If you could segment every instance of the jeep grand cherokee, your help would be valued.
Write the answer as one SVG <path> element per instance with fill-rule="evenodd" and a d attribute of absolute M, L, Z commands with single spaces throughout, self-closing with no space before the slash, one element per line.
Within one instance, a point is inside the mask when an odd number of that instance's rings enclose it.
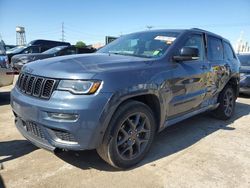
<path fill-rule="evenodd" d="M 127 168 L 141 161 L 149 150 L 156 133 L 171 125 L 195 115 L 207 111 L 213 111 L 216 117 L 225 120 L 232 116 L 235 108 L 235 101 L 238 95 L 239 75 L 239 62 L 228 40 L 217 35 L 200 29 L 190 29 L 188 30 L 153 30 L 129 34 L 121 37 L 93 54 L 58 57 L 38 61 L 24 66 L 15 87 L 11 93 L 11 103 L 15 117 L 16 126 L 23 135 L 34 144 L 42 148 L 53 150 L 57 148 L 67 150 L 83 150 L 96 149 L 101 157 L 110 164 L 118 168 Z"/>

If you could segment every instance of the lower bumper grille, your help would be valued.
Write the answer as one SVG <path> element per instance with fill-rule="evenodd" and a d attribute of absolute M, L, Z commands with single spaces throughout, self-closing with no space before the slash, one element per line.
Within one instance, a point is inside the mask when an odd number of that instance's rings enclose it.
<path fill-rule="evenodd" d="M 25 121 L 23 120 L 14 113 L 16 117 L 16 122 L 18 126 L 23 128 L 21 129 L 25 132 L 29 133 L 29 135 L 35 137 L 42 142 L 49 143 L 48 139 L 51 139 L 59 143 L 61 142 L 62 143 L 77 144 L 77 142 L 74 136 L 70 133 L 65 131 L 54 129 L 50 129 L 46 127 L 46 128 L 35 123 L 31 121 Z M 47 137 L 47 132 L 50 137 L 48 138 Z M 45 135 L 46 133 L 46 137 Z M 20 123 L 17 123 L 18 122 Z"/>
<path fill-rule="evenodd" d="M 76 141 L 73 135 L 67 132 L 59 130 L 53 130 L 55 129 L 51 130 L 54 132 L 55 136 L 61 140 L 68 142 L 76 142 Z"/>
<path fill-rule="evenodd" d="M 23 123 L 23 125 L 27 132 L 31 133 L 31 134 L 35 135 L 35 136 L 45 140 L 45 137 L 43 131 L 39 126 L 32 122 L 28 122 L 22 121 Z"/>

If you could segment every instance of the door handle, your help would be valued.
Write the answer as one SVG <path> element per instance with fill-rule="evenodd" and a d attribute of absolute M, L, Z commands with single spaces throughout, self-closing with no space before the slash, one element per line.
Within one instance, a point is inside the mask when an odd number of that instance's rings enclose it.
<path fill-rule="evenodd" d="M 202 65 L 200 68 L 203 70 L 207 70 L 209 68 L 205 65 Z"/>
<path fill-rule="evenodd" d="M 230 65 L 229 64 L 225 64 L 226 69 L 227 68 L 230 68 Z"/>

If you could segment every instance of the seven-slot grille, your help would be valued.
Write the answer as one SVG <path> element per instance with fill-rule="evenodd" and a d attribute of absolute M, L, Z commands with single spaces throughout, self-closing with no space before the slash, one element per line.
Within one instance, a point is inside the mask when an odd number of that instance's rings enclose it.
<path fill-rule="evenodd" d="M 55 87 L 56 81 L 57 80 L 47 78 L 39 77 L 33 75 L 27 74 L 22 73 L 21 75 L 20 73 L 17 83 L 17 85 L 21 92 L 32 96 L 41 98 L 45 99 L 49 99 Z"/>

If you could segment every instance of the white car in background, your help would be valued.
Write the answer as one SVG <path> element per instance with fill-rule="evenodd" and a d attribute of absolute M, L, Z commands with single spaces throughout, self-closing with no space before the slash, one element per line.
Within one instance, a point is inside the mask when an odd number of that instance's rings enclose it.
<path fill-rule="evenodd" d="M 7 86 L 12 84 L 14 79 L 14 75 L 10 73 L 13 72 L 9 62 L 8 63 L 8 58 L 6 54 L 5 50 L 1 42 L 0 40 L 0 87 Z"/>

